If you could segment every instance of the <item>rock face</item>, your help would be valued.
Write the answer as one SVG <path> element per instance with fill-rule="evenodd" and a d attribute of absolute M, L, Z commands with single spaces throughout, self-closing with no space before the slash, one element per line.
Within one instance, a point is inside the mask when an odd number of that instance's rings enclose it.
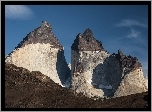
<path fill-rule="evenodd" d="M 110 97 L 108 96 L 113 96 L 113 94 L 117 89 L 121 81 L 122 75 L 122 70 L 119 64 L 119 62 L 116 58 L 115 55 L 111 55 L 105 59 L 104 62 L 99 64 L 94 68 L 92 76 L 92 83 L 94 87 L 98 89 L 102 89 L 104 92 L 104 96 Z M 107 88 L 109 89 L 106 89 Z"/>
<path fill-rule="evenodd" d="M 101 43 L 102 42 L 97 41 L 93 36 L 93 34 L 91 30 L 90 29 L 86 29 L 86 31 L 82 34 L 78 34 L 71 47 L 72 51 L 71 52 L 72 59 L 71 60 L 71 69 L 72 79 L 71 88 L 75 90 L 77 92 L 81 92 L 86 95 L 90 97 L 98 95 L 97 96 L 103 97 L 103 92 L 100 88 L 100 90 L 95 89 L 92 85 L 92 78 L 93 70 L 98 64 L 103 63 L 105 59 L 109 56 L 108 52 L 105 51 Z"/>
<path fill-rule="evenodd" d="M 123 55 L 123 53 L 119 50 L 118 49 L 118 54 L 116 56 L 117 60 L 118 59 L 120 67 L 121 67 L 122 71 L 122 75 L 121 82 L 118 88 L 114 94 L 114 97 L 126 96 L 132 94 L 140 93 L 143 92 L 148 91 L 148 87 L 145 80 L 142 70 L 142 68 L 141 63 L 139 63 L 137 58 L 135 56 L 134 58 L 131 56 L 130 55 L 128 56 Z"/>
<path fill-rule="evenodd" d="M 78 34 L 75 40 L 74 41 L 74 42 L 71 47 L 71 49 L 78 52 L 79 51 L 99 51 L 104 50 L 104 49 L 101 42 L 97 40 L 93 37 L 93 35 L 92 31 L 88 28 L 88 30 L 87 28 L 83 34 Z"/>
<path fill-rule="evenodd" d="M 135 56 L 133 59 L 133 57 L 129 55 L 130 56 L 126 56 L 121 52 L 123 51 L 118 50 L 118 55 L 117 53 L 116 57 L 118 60 L 122 68 L 125 68 L 124 73 L 125 75 L 127 73 L 135 70 L 142 67 L 141 64 L 142 63 L 139 63 L 137 58 Z"/>
<path fill-rule="evenodd" d="M 139 93 L 144 92 L 148 90 L 148 88 L 144 79 L 141 63 L 139 63 L 137 58 L 135 57 L 130 56 L 126 56 L 121 52 L 123 51 L 118 50 L 118 54 L 114 54 L 114 53 L 107 58 L 105 60 L 103 64 L 99 64 L 94 70 L 92 79 L 93 83 L 96 83 L 96 87 L 101 89 L 104 91 L 104 95 L 110 97 L 114 96 L 115 97 L 125 96 L 127 95 Z M 109 87 L 110 85 L 111 89 L 106 89 L 104 88 Z M 100 87 L 98 87 L 102 84 L 104 86 Z M 140 89 L 135 89 L 135 88 L 139 88 Z M 125 85 L 124 83 L 125 81 Z"/>
<path fill-rule="evenodd" d="M 30 71 L 39 71 L 43 74 L 49 77 L 55 82 L 61 84 L 59 85 L 64 85 L 65 81 L 67 80 L 70 75 L 70 69 L 69 69 L 64 56 L 64 49 L 62 45 L 60 44 L 58 40 L 54 35 L 52 31 L 51 25 L 45 21 L 42 21 L 42 22 L 41 26 L 36 29 L 28 34 L 18 45 L 13 52 L 12 52 L 6 57 L 5 62 L 16 65 L 16 66 L 25 68 L 29 70 Z"/>
<path fill-rule="evenodd" d="M 83 34 L 78 34 L 71 47 L 71 65 L 66 63 L 64 55 L 64 47 L 60 44 L 58 40 L 54 35 L 52 31 L 51 25 L 45 21 L 36 29 L 28 34 L 8 56 L 6 57 L 5 62 L 7 63 L 16 65 L 18 67 L 22 67 L 27 69 L 31 72 L 32 71 L 39 71 L 43 74 L 51 78 L 54 82 L 59 84 L 65 87 L 73 89 L 76 93 L 82 93 L 89 97 L 117 97 L 129 95 L 143 92 L 148 91 L 148 79 L 145 79 L 143 75 L 141 63 L 139 63 L 137 58 L 130 56 L 125 56 L 120 49 L 117 54 L 114 53 L 110 55 L 103 47 L 101 42 L 95 39 L 92 32 L 89 28 L 85 30 Z M 71 74 L 69 73 L 71 69 Z"/>
<path fill-rule="evenodd" d="M 113 53 L 111 56 L 104 48 L 103 49 L 102 43 L 95 39 L 91 30 L 90 29 L 86 29 L 86 31 L 82 34 L 78 34 L 71 47 L 71 57 L 72 55 L 71 64 L 71 88 L 77 92 L 79 93 L 83 93 L 85 95 L 89 97 L 97 96 L 102 97 L 106 96 L 107 97 L 117 97 L 144 92 L 148 90 L 142 71 L 142 67 L 137 58 L 129 55 L 130 56 L 126 56 L 121 52 L 123 51 L 118 50 L 118 54 Z"/>
<path fill-rule="evenodd" d="M 147 84 L 147 90 L 148 88 L 148 73 L 145 78 L 146 86 Z"/>
<path fill-rule="evenodd" d="M 84 75 L 78 72 L 76 72 L 72 75 L 74 75 L 72 78 L 71 88 L 76 92 L 79 93 L 81 93 L 86 96 L 91 98 L 96 96 L 97 97 L 103 97 L 104 93 L 102 90 L 94 88 L 90 83 L 88 83 L 85 76 L 82 76 Z"/>
<path fill-rule="evenodd" d="M 126 96 L 132 94 L 140 93 L 148 91 L 148 85 L 147 87 L 146 82 L 141 71 L 141 68 L 137 69 L 133 71 L 132 71 L 124 76 L 122 79 L 122 80 L 118 88 L 114 94 L 114 97 Z"/>

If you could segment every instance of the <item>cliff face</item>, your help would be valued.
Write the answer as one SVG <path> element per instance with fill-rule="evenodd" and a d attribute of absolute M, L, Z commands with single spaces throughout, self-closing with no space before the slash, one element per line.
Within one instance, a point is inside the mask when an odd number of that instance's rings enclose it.
<path fill-rule="evenodd" d="M 119 49 L 118 52 L 119 53 L 110 55 L 103 47 L 101 42 L 95 39 L 91 30 L 90 29 L 86 29 L 83 34 L 78 34 L 71 47 L 71 65 L 66 63 L 64 55 L 64 47 L 60 44 L 58 40 L 54 35 L 50 24 L 44 21 L 41 26 L 36 29 L 28 34 L 6 58 L 4 62 L 16 65 L 18 67 L 22 67 L 27 69 L 30 71 L 39 71 L 43 74 L 51 78 L 54 82 L 59 84 L 65 87 L 69 87 L 78 93 L 82 93 L 89 97 L 99 96 L 97 97 L 118 97 L 148 91 L 148 80 L 144 78 L 141 64 L 136 57 L 129 56 L 125 56 Z M 71 68 L 71 74 L 69 73 Z"/>
<path fill-rule="evenodd" d="M 52 31 L 51 25 L 45 21 L 43 22 L 42 22 L 41 26 L 36 29 L 28 34 L 18 45 L 13 52 L 12 52 L 6 57 L 5 62 L 12 64 L 13 64 L 19 67 L 23 67 L 31 71 L 39 71 L 43 74 L 48 76 L 55 82 L 61 84 L 59 85 L 64 85 L 65 81 L 67 80 L 70 75 L 70 69 L 69 69 L 64 56 L 64 50 L 62 46 L 54 35 Z"/>
<path fill-rule="evenodd" d="M 71 88 L 77 91 L 77 92 L 81 92 L 90 97 L 91 96 L 98 96 L 103 97 L 103 92 L 102 90 L 98 90 L 92 86 L 92 78 L 93 70 L 98 64 L 103 63 L 105 59 L 109 56 L 108 52 L 105 51 L 101 43 L 102 42 L 97 41 L 93 36 L 93 34 L 91 30 L 90 29 L 86 29 L 86 30 L 83 34 L 79 34 L 74 41 L 74 42 L 71 47 L 72 51 L 71 52 L 71 67 L 72 81 Z M 81 84 L 77 82 L 82 82 Z M 77 88 L 75 87 L 76 85 L 77 87 Z M 83 81 L 84 80 L 86 81 Z"/>
<path fill-rule="evenodd" d="M 123 55 L 122 51 L 118 50 L 118 55 L 117 53 L 116 57 L 119 62 L 119 64 L 122 70 L 122 75 L 121 82 L 118 88 L 114 94 L 114 97 L 126 96 L 127 95 L 139 93 L 143 92 L 148 91 L 148 87 L 142 71 L 142 66 L 140 62 L 137 61 L 139 60 L 135 57 L 129 56 L 131 55 L 127 56 Z"/>
<path fill-rule="evenodd" d="M 126 96 L 132 94 L 140 93 L 148 91 L 148 86 L 147 88 L 146 82 L 141 71 L 141 68 L 137 69 L 133 71 L 132 71 L 124 76 L 124 78 L 122 78 L 120 85 L 119 85 L 117 90 L 115 91 L 114 96 L 115 97 Z"/>
<path fill-rule="evenodd" d="M 102 89 L 104 92 L 104 96 L 113 96 L 113 94 L 117 89 L 121 81 L 122 75 L 122 70 L 119 64 L 119 62 L 116 58 L 115 55 L 111 55 L 105 59 L 104 62 L 99 64 L 94 68 L 92 76 L 92 83 L 95 88 Z"/>
<path fill-rule="evenodd" d="M 141 65 L 136 57 L 129 56 L 125 56 L 119 49 L 117 54 L 114 53 L 111 55 L 106 51 L 104 49 L 101 42 L 100 42 L 93 37 L 93 32 L 89 29 L 88 29 L 82 34 L 78 34 L 71 47 L 71 53 L 72 58 L 71 61 L 71 69 L 72 79 L 71 88 L 77 92 L 79 93 L 81 92 L 90 97 L 94 96 L 98 96 L 103 97 L 103 96 L 110 97 L 117 97 L 124 96 L 132 94 L 144 92 L 148 90 L 142 71 Z M 89 91 L 88 94 L 86 94 L 86 91 Z"/>
<path fill-rule="evenodd" d="M 78 34 L 75 40 L 74 41 L 74 42 L 71 47 L 72 50 L 77 51 L 99 51 L 104 50 L 104 49 L 101 42 L 95 39 L 91 30 L 89 28 L 85 30 L 83 34 Z"/>

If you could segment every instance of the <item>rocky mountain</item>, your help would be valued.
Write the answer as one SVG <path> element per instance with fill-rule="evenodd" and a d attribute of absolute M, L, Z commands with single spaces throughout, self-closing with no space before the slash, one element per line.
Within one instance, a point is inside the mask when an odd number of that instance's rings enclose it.
<path fill-rule="evenodd" d="M 101 41 L 96 40 L 93 36 L 93 33 L 89 28 L 85 30 L 83 34 L 79 33 L 74 41 L 74 42 L 71 47 L 72 50 L 77 51 L 100 51 L 105 49 L 103 47 Z"/>
<path fill-rule="evenodd" d="M 132 94 L 139 93 L 143 92 L 148 91 L 148 87 L 145 80 L 144 75 L 143 77 L 142 67 L 141 63 L 139 63 L 137 58 L 135 56 L 134 58 L 131 56 L 130 55 L 128 56 L 122 55 L 124 54 L 120 51 L 118 51 L 118 55 L 116 56 L 120 63 L 122 70 L 123 70 L 122 75 L 122 79 L 120 84 L 117 90 L 116 91 L 114 96 L 116 97 L 120 96 L 124 96 Z"/>
<path fill-rule="evenodd" d="M 84 96 L 84 95 L 76 93 L 70 89 L 66 88 L 64 88 L 61 86 L 57 84 L 47 76 L 38 71 L 34 71 L 30 72 L 30 71 L 22 67 L 18 67 L 12 64 L 5 63 L 5 108 L 15 109 L 16 108 L 101 108 L 102 111 L 102 108 L 148 108 L 148 93 L 146 92 L 143 93 L 130 95 L 117 98 L 105 99 L 94 100 Z M 2 106 L 2 109 L 4 109 L 4 106 Z"/>
<path fill-rule="evenodd" d="M 89 28 L 85 30 L 83 34 L 79 33 L 73 43 L 71 47 L 71 64 L 68 65 L 65 59 L 64 54 L 64 47 L 60 43 L 53 33 L 51 25 L 43 20 L 41 26 L 37 28 L 28 34 L 8 56 L 6 57 L 5 62 L 9 64 L 13 64 L 17 66 L 17 67 L 21 67 L 25 68 L 31 72 L 34 71 L 38 71 L 47 76 L 55 82 L 64 87 L 71 89 L 76 93 L 81 93 L 86 96 L 90 98 L 95 97 L 101 98 L 106 97 L 106 98 L 113 97 L 119 97 L 148 91 L 148 79 L 144 78 L 142 70 L 142 66 L 136 57 L 128 56 L 124 55 L 122 51 L 118 49 L 118 53 L 116 55 L 115 53 L 111 54 L 104 49 L 102 42 L 97 40 L 93 35 L 93 32 Z"/>
<path fill-rule="evenodd" d="M 114 97 L 127 96 L 127 95 L 139 93 L 147 91 L 148 89 L 146 82 L 143 75 L 142 68 L 141 64 L 136 57 L 129 56 L 125 56 L 120 49 L 119 51 L 118 49 L 118 54 L 113 53 L 111 56 L 103 47 L 102 43 L 95 39 L 91 30 L 90 29 L 86 29 L 86 31 L 82 34 L 78 34 L 71 47 L 71 61 L 71 80 L 72 78 L 71 85 L 71 89 L 72 89 L 79 93 L 83 93 L 85 95 L 89 97 L 97 96 L 98 97 Z"/>
<path fill-rule="evenodd" d="M 18 45 L 10 54 L 6 57 L 5 62 L 16 65 L 16 66 L 25 68 L 29 70 L 30 71 L 39 71 L 45 75 L 49 77 L 55 82 L 61 85 L 65 85 L 64 84 L 69 77 L 70 75 L 70 70 L 64 56 L 64 49 L 62 45 L 60 44 L 58 40 L 54 35 L 52 31 L 51 25 L 45 21 L 42 21 L 42 22 L 41 26 L 37 28 L 33 31 L 28 34 Z"/>
<path fill-rule="evenodd" d="M 81 92 L 87 96 L 91 97 L 96 96 L 103 97 L 104 93 L 101 89 L 97 89 L 92 86 L 91 81 L 92 83 L 92 78 L 93 70 L 97 65 L 103 63 L 105 59 L 109 56 L 108 52 L 105 51 L 102 45 L 102 43 L 97 40 L 93 37 L 93 34 L 91 30 L 90 29 L 86 29 L 83 34 L 78 34 L 71 47 L 71 59 L 72 57 L 71 66 L 71 72 L 72 78 L 71 85 L 71 89 L 72 89 L 79 93 Z"/>

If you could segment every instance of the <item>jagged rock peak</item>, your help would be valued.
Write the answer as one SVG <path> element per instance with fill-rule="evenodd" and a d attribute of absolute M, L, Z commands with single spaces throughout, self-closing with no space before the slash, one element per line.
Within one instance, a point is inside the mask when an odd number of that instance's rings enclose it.
<path fill-rule="evenodd" d="M 41 27 L 44 27 L 51 28 L 51 26 L 48 22 L 44 21 L 42 21 Z"/>
<path fill-rule="evenodd" d="M 16 48 L 16 49 L 19 48 L 26 46 L 24 45 L 32 44 L 43 43 L 45 44 L 50 43 L 50 44 L 52 48 L 56 48 L 63 49 L 63 47 L 58 40 L 54 35 L 52 31 L 52 27 L 51 26 L 48 22 L 44 21 L 43 20 L 41 26 L 35 29 L 28 34 L 27 35 L 18 45 Z"/>
<path fill-rule="evenodd" d="M 93 33 L 89 28 L 85 30 L 83 34 L 83 36 L 87 38 L 92 37 L 93 39 Z"/>
<path fill-rule="evenodd" d="M 79 51 L 100 51 L 105 49 L 103 47 L 101 41 L 96 40 L 93 35 L 93 33 L 89 28 L 85 30 L 83 34 L 79 33 L 74 41 L 74 42 L 71 47 L 72 50 Z"/>
<path fill-rule="evenodd" d="M 141 63 L 140 63 L 136 57 L 133 57 L 129 55 L 129 56 L 124 55 L 121 50 L 118 50 L 118 54 L 116 55 L 116 59 L 117 58 L 119 62 L 121 67 L 124 68 L 126 68 L 126 71 L 132 71 L 136 69 L 137 68 L 142 67 Z"/>
<path fill-rule="evenodd" d="M 122 56 L 123 54 L 121 50 L 119 48 L 118 53 L 118 54 Z"/>

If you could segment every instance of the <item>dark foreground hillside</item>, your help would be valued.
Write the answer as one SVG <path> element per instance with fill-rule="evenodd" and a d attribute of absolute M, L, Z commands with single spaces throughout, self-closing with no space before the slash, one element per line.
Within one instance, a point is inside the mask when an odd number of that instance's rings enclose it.
<path fill-rule="evenodd" d="M 39 72 L 29 72 L 28 70 L 21 67 L 16 67 L 15 65 L 9 64 L 5 64 L 5 108 L 144 108 L 148 107 L 148 103 L 147 102 L 148 98 L 148 94 L 147 92 L 128 96 L 110 99 L 104 100 L 103 102 L 100 98 L 100 100 L 94 100 L 84 97 L 83 95 L 74 93 L 73 91 L 66 88 L 64 88 L 55 83 L 50 79 Z"/>

